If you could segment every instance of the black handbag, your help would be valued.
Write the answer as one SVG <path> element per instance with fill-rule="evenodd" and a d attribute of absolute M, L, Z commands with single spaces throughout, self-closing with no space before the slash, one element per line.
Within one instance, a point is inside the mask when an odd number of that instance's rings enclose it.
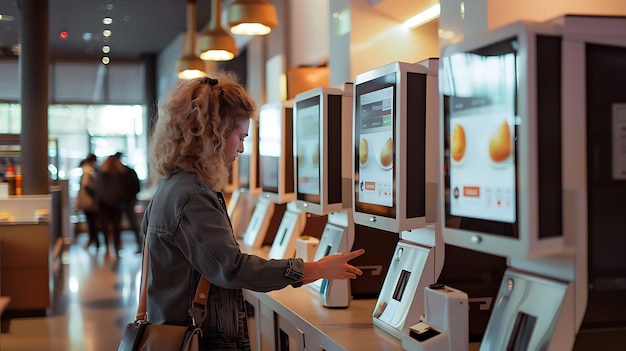
<path fill-rule="evenodd" d="M 191 325 L 185 326 L 158 324 L 153 324 L 146 321 L 147 287 L 147 276 L 149 259 L 148 241 L 146 237 L 143 254 L 142 277 L 140 289 L 140 296 L 135 321 L 127 325 L 124 330 L 118 351 L 148 351 L 152 350 L 171 351 L 199 351 L 202 334 L 200 327 L 206 316 L 208 294 L 210 289 L 210 283 L 206 278 L 202 277 L 197 287 L 193 303 L 189 310 L 191 318 Z"/>

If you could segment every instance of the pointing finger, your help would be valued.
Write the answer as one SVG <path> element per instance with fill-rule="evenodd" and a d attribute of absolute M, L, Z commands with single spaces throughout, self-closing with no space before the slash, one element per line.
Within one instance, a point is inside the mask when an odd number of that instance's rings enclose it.
<path fill-rule="evenodd" d="M 344 254 L 348 256 L 348 261 L 360 256 L 364 254 L 365 252 L 365 250 L 361 248 L 357 250 Z"/>

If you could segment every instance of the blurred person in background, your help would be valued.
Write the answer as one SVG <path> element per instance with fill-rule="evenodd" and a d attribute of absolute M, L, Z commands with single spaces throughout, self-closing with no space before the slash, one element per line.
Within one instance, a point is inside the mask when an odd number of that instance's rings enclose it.
<path fill-rule="evenodd" d="M 105 255 L 110 256 L 110 248 L 109 244 L 111 237 L 113 240 L 114 248 L 117 255 L 121 249 L 121 215 L 122 217 L 121 205 L 126 197 L 124 184 L 126 168 L 121 162 L 118 156 L 112 155 L 107 158 L 98 171 L 96 179 L 96 191 L 99 209 L 100 229 L 104 233 L 106 249 Z"/>
<path fill-rule="evenodd" d="M 135 170 L 122 162 L 121 161 L 122 153 L 118 152 L 112 156 L 117 158 L 124 167 L 124 171 L 122 174 L 123 181 L 121 185 L 123 189 L 122 193 L 123 197 L 120 206 L 122 214 L 126 216 L 129 224 L 130 229 L 134 234 L 138 246 L 137 253 L 140 253 L 143 245 L 142 237 L 139 232 L 139 224 L 134 209 L 137 202 L 137 194 L 139 193 L 141 185 L 139 179 Z"/>
<path fill-rule="evenodd" d="M 78 194 L 75 200 L 75 207 L 77 211 L 82 211 L 85 216 L 88 228 L 89 238 L 88 242 L 84 246 L 85 249 L 89 248 L 91 245 L 95 244 L 96 252 L 100 246 L 100 242 L 98 236 L 99 229 L 98 224 L 98 203 L 96 199 L 96 171 L 94 167 L 97 161 L 96 156 L 91 153 L 79 163 L 82 170 L 82 174 L 80 180 L 80 186 Z"/>

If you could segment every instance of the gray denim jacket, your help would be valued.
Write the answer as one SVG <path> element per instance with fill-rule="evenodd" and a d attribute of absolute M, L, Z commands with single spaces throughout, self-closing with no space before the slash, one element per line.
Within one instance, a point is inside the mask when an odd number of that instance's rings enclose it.
<path fill-rule="evenodd" d="M 195 176 L 184 172 L 176 172 L 166 179 L 161 181 L 145 212 L 142 224 L 142 232 L 148 239 L 150 258 L 148 285 L 147 320 L 152 323 L 187 325 L 190 319 L 188 312 L 201 273 L 212 283 L 206 319 L 202 326 L 204 332 L 203 349 L 250 350 L 247 328 L 246 311 L 241 289 L 265 292 L 284 288 L 289 285 L 297 287 L 302 285 L 304 264 L 301 258 L 270 260 L 242 253 L 234 236 L 222 194 L 217 192 Z"/>

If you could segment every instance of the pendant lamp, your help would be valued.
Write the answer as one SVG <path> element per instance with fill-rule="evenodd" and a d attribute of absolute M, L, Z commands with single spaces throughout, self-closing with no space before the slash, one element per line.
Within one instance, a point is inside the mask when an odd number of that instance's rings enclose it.
<path fill-rule="evenodd" d="M 191 79 L 206 76 L 205 69 L 205 63 L 201 58 L 196 55 L 195 44 L 196 39 L 195 35 L 196 31 L 196 11 L 195 0 L 187 0 L 186 6 L 187 8 L 187 29 L 185 35 L 184 50 L 183 57 L 177 61 L 176 66 L 178 74 L 178 78 L 183 79 Z"/>
<path fill-rule="evenodd" d="M 239 35 L 265 35 L 271 32 L 272 28 L 275 28 L 278 24 L 276 9 L 268 0 L 237 0 L 228 7 L 228 24 L 231 28 L 231 33 Z"/>
<path fill-rule="evenodd" d="M 233 59 L 238 54 L 238 50 L 234 38 L 227 33 L 223 28 L 221 24 L 221 0 L 212 0 L 209 27 L 207 31 L 201 35 L 199 40 L 200 58 L 204 60 L 221 61 L 225 61 Z"/>

